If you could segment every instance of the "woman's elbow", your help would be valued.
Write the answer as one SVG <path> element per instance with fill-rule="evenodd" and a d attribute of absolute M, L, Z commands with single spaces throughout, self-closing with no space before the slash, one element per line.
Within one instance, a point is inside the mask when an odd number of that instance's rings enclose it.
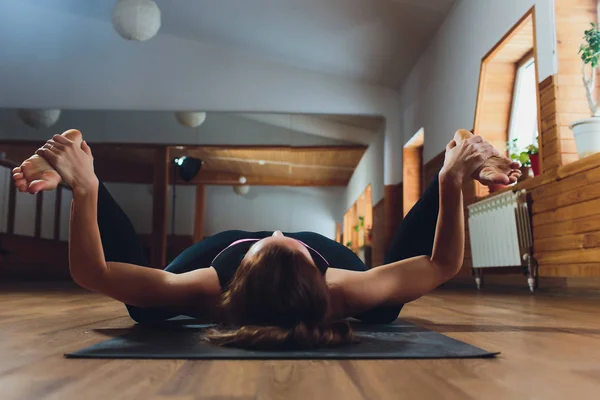
<path fill-rule="evenodd" d="M 71 277 L 76 284 L 82 287 L 91 291 L 98 291 L 102 284 L 103 278 L 103 272 L 95 273 L 91 273 L 88 271 L 83 271 L 79 268 L 75 268 L 71 267 L 70 270 Z M 99 272 L 103 269 L 98 268 Z"/>
<path fill-rule="evenodd" d="M 71 277 L 74 282 L 81 287 L 88 290 L 92 291 L 96 291 L 91 281 L 91 280 L 80 274 L 75 273 L 71 273 Z"/>
<path fill-rule="evenodd" d="M 431 262 L 439 272 L 440 278 L 440 284 L 444 283 L 455 277 L 461 269 L 463 264 L 462 260 L 459 262 L 440 262 L 433 259 L 432 258 Z"/>

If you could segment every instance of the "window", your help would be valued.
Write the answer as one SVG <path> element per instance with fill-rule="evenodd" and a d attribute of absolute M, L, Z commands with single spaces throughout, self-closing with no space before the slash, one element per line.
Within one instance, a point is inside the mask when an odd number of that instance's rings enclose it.
<path fill-rule="evenodd" d="M 514 91 L 509 132 L 509 140 L 519 139 L 516 141 L 520 150 L 531 144 L 535 144 L 537 147 L 538 122 L 536 78 L 535 59 L 532 57 L 524 60 L 518 67 L 517 74 L 514 87 Z"/>
<path fill-rule="evenodd" d="M 364 247 L 372 245 L 370 236 L 373 224 L 373 215 L 372 192 L 371 184 L 368 186 L 359 198 L 347 212 L 344 217 L 343 236 L 342 240 L 346 246 L 352 249 L 355 253 L 360 254 Z M 368 266 L 367 260 L 363 259 Z"/>
<path fill-rule="evenodd" d="M 423 189 L 423 166 L 424 130 L 422 127 L 405 145 L 403 151 L 403 217 L 407 215 L 410 210 L 417 202 L 421 196 Z"/>
<path fill-rule="evenodd" d="M 476 135 L 480 135 L 497 149 L 505 149 L 507 142 L 517 141 L 517 150 L 524 150 L 528 146 L 536 143 L 537 122 L 539 118 L 537 94 L 538 89 L 535 54 L 535 8 L 531 8 L 482 59 L 480 79 L 473 131 Z M 475 182 L 475 197 L 483 197 L 489 195 L 489 188 Z M 511 144 L 509 151 L 514 149 Z"/>

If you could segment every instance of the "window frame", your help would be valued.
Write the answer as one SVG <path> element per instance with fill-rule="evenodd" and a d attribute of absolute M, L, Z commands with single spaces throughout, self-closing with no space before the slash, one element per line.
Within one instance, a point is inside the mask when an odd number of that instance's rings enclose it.
<path fill-rule="evenodd" d="M 512 141 L 515 136 L 513 133 L 515 129 L 516 121 L 515 115 L 518 105 L 520 86 L 525 67 L 532 63 L 536 69 L 536 78 L 537 76 L 537 62 L 534 51 L 532 50 L 523 57 L 516 65 L 516 70 L 515 81 L 513 90 L 509 120 L 508 132 L 508 141 Z M 536 118 L 536 123 L 538 135 L 538 139 L 540 129 L 539 122 L 539 118 Z M 539 147 L 539 143 L 535 143 L 535 139 L 533 143 L 527 143 L 524 145 L 534 144 Z M 536 98 L 536 102 L 539 102 L 539 98 Z M 536 86 L 539 83 L 535 82 Z M 536 103 L 536 109 L 538 106 Z M 538 114 L 539 116 L 539 109 Z"/>

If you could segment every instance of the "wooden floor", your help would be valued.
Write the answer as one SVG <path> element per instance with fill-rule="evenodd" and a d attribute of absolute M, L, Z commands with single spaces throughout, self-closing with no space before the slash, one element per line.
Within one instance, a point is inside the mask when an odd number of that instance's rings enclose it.
<path fill-rule="evenodd" d="M 403 316 L 418 324 L 491 351 L 502 351 L 499 359 L 458 360 L 318 361 L 234 361 L 74 360 L 64 359 L 62 355 L 119 334 L 132 325 L 122 305 L 114 301 L 73 288 L 38 289 L 0 286 L 0 399 L 270 399 L 462 399 L 600 399 L 600 298 L 544 294 L 530 295 L 525 292 L 508 294 L 490 293 L 478 294 L 473 291 L 440 291 L 406 307 Z"/>

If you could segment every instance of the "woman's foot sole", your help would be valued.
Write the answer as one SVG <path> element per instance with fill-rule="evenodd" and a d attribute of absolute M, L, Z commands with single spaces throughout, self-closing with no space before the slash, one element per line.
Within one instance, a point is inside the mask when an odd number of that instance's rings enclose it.
<path fill-rule="evenodd" d="M 43 191 L 55 190 L 62 181 L 62 179 L 58 173 L 44 158 L 37 155 L 34 155 L 26 160 L 18 167 L 13 170 L 13 179 L 18 190 L 22 192 L 28 192 L 34 194 Z M 73 129 L 65 132 L 61 135 L 80 145 L 83 140 L 81 132 Z"/>
<path fill-rule="evenodd" d="M 495 149 L 495 152 L 471 177 L 486 186 L 503 185 L 509 185 L 517 182 L 521 172 L 515 169 L 516 165 L 511 159 L 504 157 Z M 474 136 L 472 132 L 462 129 L 456 132 L 454 139 L 457 144 Z"/>

